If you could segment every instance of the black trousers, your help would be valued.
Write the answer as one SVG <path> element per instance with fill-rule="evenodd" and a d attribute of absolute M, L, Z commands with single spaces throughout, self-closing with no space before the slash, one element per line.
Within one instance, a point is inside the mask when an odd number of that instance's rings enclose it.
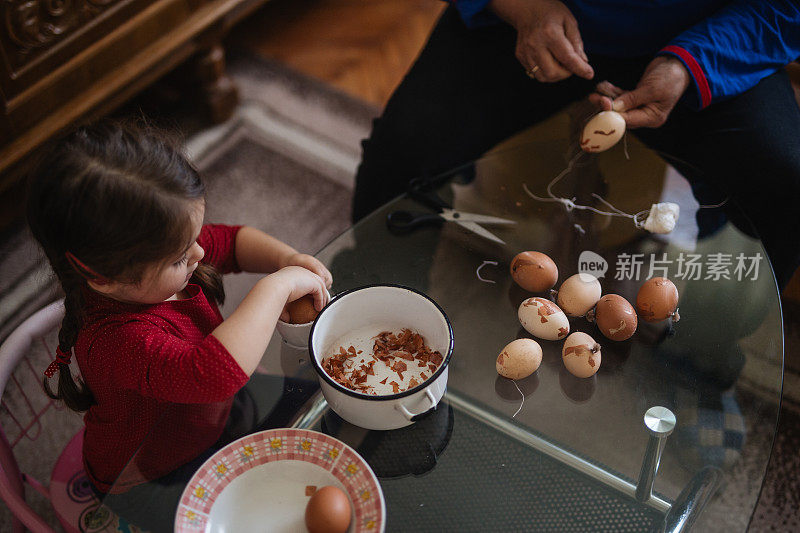
<path fill-rule="evenodd" d="M 592 82 L 574 76 L 557 83 L 540 83 L 527 77 L 514 55 L 516 33 L 506 24 L 468 30 L 452 6 L 442 16 L 416 62 L 394 93 L 381 117 L 375 120 L 370 138 L 363 142 L 363 158 L 357 174 L 352 218 L 356 221 L 404 191 L 410 178 L 433 176 L 477 158 L 500 141 L 544 119 L 591 93 L 596 83 L 605 79 L 627 90 L 635 87 L 651 57 L 629 58 L 589 57 L 597 76 Z M 696 112 L 678 104 L 663 127 L 632 132 L 690 180 L 700 203 L 716 203 L 728 197 L 732 222 L 744 212 L 763 242 L 780 286 L 784 287 L 800 263 L 800 238 L 796 234 L 800 218 L 800 112 L 786 73 L 780 70 L 743 94 Z"/>

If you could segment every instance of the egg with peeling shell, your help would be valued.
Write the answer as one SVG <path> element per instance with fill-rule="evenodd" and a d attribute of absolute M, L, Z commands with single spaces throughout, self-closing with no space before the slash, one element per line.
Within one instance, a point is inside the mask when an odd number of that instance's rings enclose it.
<path fill-rule="evenodd" d="M 616 294 L 607 294 L 600 299 L 595 306 L 594 315 L 594 319 L 601 332 L 608 338 L 615 341 L 623 341 L 629 339 L 635 332 L 638 325 L 638 321 L 636 313 L 632 305 L 624 298 Z"/>
<path fill-rule="evenodd" d="M 662 277 L 656 277 L 648 280 L 642 285 L 637 294 L 636 307 L 639 314 L 646 322 L 656 322 L 671 317 L 677 321 L 677 309 L 679 297 L 678 291 L 673 282 L 666 278 Z"/>
<path fill-rule="evenodd" d="M 541 297 L 533 297 L 527 299 L 522 302 L 518 310 L 518 317 L 521 324 L 529 333 L 539 338 L 547 340 L 557 340 L 562 339 L 568 335 L 570 327 L 566 314 L 553 302 Z"/>
<path fill-rule="evenodd" d="M 626 124 L 622 115 L 614 111 L 601 111 L 589 120 L 583 130 L 580 143 L 582 151 L 593 153 L 605 151 L 617 144 L 624 134 L 626 128 Z"/>
<path fill-rule="evenodd" d="M 527 377 L 538 369 L 542 360 L 542 351 L 541 347 L 534 339 L 522 338 L 513 341 L 504 347 L 496 360 L 496 371 L 502 376 L 511 379 L 521 379 Z"/>
<path fill-rule="evenodd" d="M 598 371 L 601 361 L 601 349 L 599 344 L 588 334 L 581 332 L 573 332 L 565 341 L 562 350 L 562 359 L 567 370 L 576 377 L 583 378 L 587 378 L 592 376 Z"/>

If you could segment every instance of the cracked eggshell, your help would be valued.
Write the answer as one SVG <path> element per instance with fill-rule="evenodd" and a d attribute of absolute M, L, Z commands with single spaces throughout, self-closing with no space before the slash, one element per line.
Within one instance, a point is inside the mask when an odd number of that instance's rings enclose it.
<path fill-rule="evenodd" d="M 593 376 L 599 369 L 601 362 L 601 347 L 592 337 L 585 333 L 581 332 L 573 332 L 565 341 L 562 350 L 562 359 L 566 368 L 570 373 L 579 378 L 587 378 Z"/>
<path fill-rule="evenodd" d="M 558 340 L 562 339 L 568 335 L 570 326 L 566 314 L 554 303 L 544 298 L 538 297 L 532 297 L 523 301 L 518 310 L 518 317 L 522 326 L 530 333 L 539 338 L 547 340 Z"/>
<path fill-rule="evenodd" d="M 595 305 L 602 295 L 602 289 L 599 281 L 594 275 L 583 273 L 579 273 L 568 278 L 561 286 L 558 292 L 557 302 L 560 307 L 568 316 L 575 317 L 580 317 L 586 315 Z"/>
<path fill-rule="evenodd" d="M 515 380 L 527 377 L 538 369 L 542 360 L 542 351 L 541 347 L 534 339 L 522 338 L 514 341 L 505 346 L 497 358 L 496 363 L 496 369 L 499 374 L 504 377 Z"/>
<path fill-rule="evenodd" d="M 614 294 L 608 294 L 599 299 L 595 307 L 595 322 L 602 333 L 611 340 L 618 341 L 623 341 L 628 339 L 635 333 L 638 323 L 637 315 L 632 305 L 624 297 Z"/>
<path fill-rule="evenodd" d="M 592 153 L 606 151 L 617 143 L 625 133 L 626 125 L 625 121 L 621 114 L 614 111 L 602 111 L 589 120 L 583 130 L 580 143 L 583 151 Z"/>
<path fill-rule="evenodd" d="M 665 319 L 673 315 L 677 309 L 679 297 L 677 288 L 672 281 L 663 277 L 656 277 L 648 280 L 642 285 L 638 292 L 636 302 L 636 308 L 642 319 L 648 322 L 657 322 Z"/>
<path fill-rule="evenodd" d="M 531 292 L 542 292 L 548 290 L 554 286 L 558 278 L 558 268 L 550 257 L 543 253 L 534 251 L 525 251 L 516 255 L 512 261 L 510 267 L 510 272 L 515 282 L 524 289 Z"/>

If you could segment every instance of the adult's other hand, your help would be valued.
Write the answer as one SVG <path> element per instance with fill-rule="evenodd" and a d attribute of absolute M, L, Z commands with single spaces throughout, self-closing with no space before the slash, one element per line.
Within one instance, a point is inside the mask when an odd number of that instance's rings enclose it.
<path fill-rule="evenodd" d="M 565 79 L 574 74 L 587 79 L 593 78 L 594 72 L 583 49 L 583 44 L 577 23 L 571 12 L 562 2 L 555 0 L 491 0 L 489 7 L 501 18 L 513 26 L 517 32 L 516 57 L 527 72 L 532 73 L 539 82 L 555 82 Z"/>
<path fill-rule="evenodd" d="M 620 112 L 626 122 L 626 128 L 637 128 L 641 127 L 656 128 L 664 124 L 675 106 L 687 88 L 690 82 L 690 75 L 681 61 L 672 57 L 660 56 L 651 61 L 635 89 L 627 92 L 605 81 L 598 84 L 596 93 L 591 94 L 589 99 L 604 110 L 612 110 Z"/>

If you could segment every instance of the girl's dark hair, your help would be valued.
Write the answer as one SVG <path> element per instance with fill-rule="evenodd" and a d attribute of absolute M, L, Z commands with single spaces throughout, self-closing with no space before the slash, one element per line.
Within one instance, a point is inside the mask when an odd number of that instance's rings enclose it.
<path fill-rule="evenodd" d="M 67 354 L 74 346 L 83 323 L 87 279 L 98 275 L 110 280 L 134 283 L 140 282 L 146 266 L 167 260 L 187 247 L 193 240 L 191 217 L 193 202 L 203 200 L 205 190 L 197 171 L 182 154 L 176 141 L 147 125 L 104 121 L 93 125 L 79 127 L 54 143 L 40 160 L 30 179 L 27 210 L 30 229 L 42 247 L 65 293 L 65 314 L 58 337 L 59 348 Z M 61 399 L 72 410 L 84 411 L 94 404 L 93 394 L 82 380 L 74 381 L 67 364 L 59 364 L 58 392 L 53 394 L 45 377 L 44 382 L 45 391 L 52 399 Z M 210 265 L 201 263 L 195 271 L 194 278 L 208 296 L 221 303 L 224 299 L 221 277 Z M 67 251 L 93 272 L 78 271 L 67 258 Z"/>

